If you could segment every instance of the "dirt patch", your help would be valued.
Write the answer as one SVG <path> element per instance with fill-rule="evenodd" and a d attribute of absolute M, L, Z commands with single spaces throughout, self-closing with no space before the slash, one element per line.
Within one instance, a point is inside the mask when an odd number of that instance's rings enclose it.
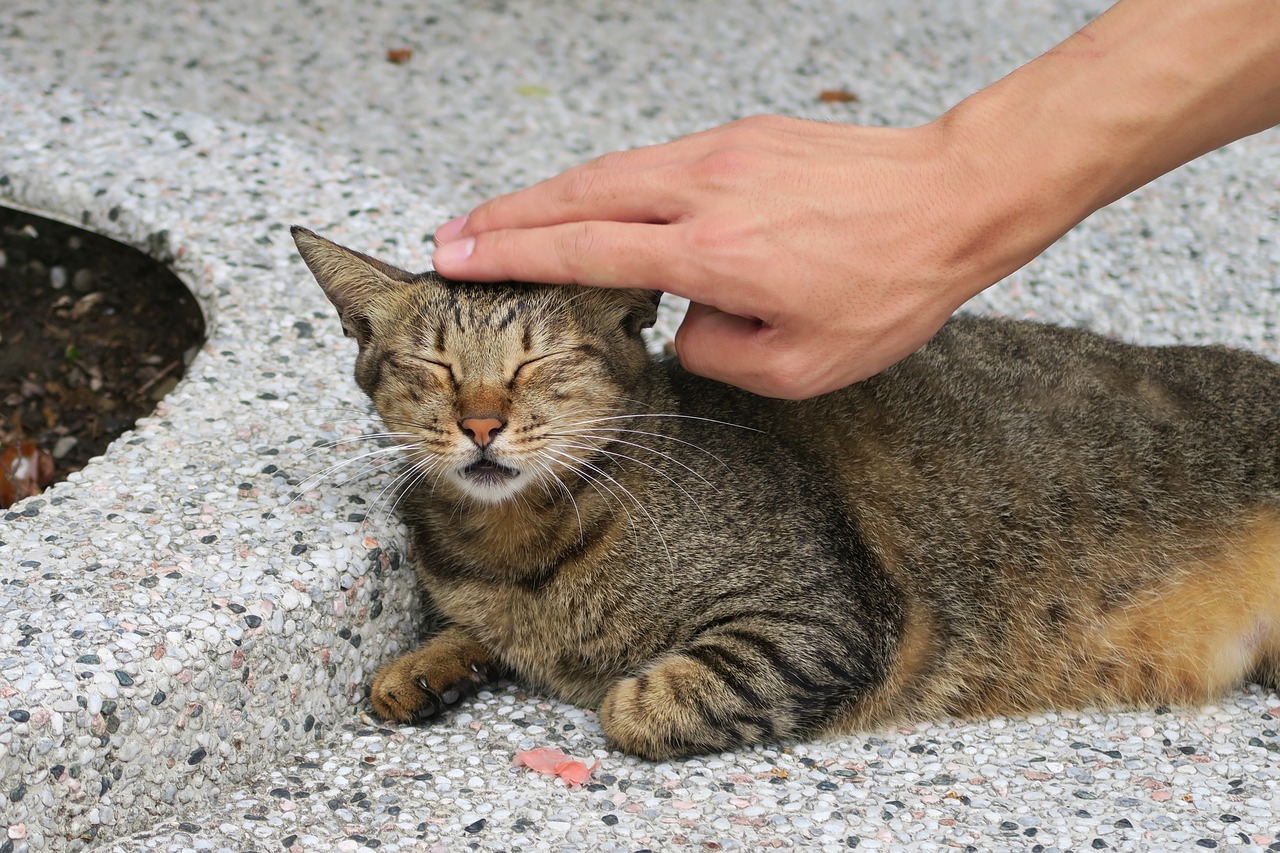
<path fill-rule="evenodd" d="M 0 206 L 0 509 L 76 471 L 143 416 L 175 385 L 204 338 L 204 319 L 191 293 L 171 271 L 143 253 L 96 234 Z"/>

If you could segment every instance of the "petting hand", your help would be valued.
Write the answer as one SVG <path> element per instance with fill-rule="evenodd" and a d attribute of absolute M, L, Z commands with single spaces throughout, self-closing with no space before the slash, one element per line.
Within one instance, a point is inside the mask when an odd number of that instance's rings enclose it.
<path fill-rule="evenodd" d="M 688 370 L 770 396 L 802 399 L 847 385 L 889 366 L 926 342 L 964 300 L 1040 252 L 1045 240 L 1006 232 L 1005 247 L 1020 242 L 1023 247 L 1006 259 L 983 232 L 987 218 L 978 203 L 988 195 L 957 156 L 959 148 L 944 121 L 909 130 L 878 129 L 772 117 L 754 117 L 665 144 L 601 157 L 528 189 L 490 201 L 437 231 L 436 270 L 449 277 L 486 280 L 508 279 L 654 288 L 687 297 L 692 303 L 674 343 Z"/>
<path fill-rule="evenodd" d="M 1122 0 L 1057 47 L 962 102 L 936 121 L 913 129 L 870 128 L 775 117 L 752 117 L 661 145 L 601 157 L 527 189 L 492 200 L 436 231 L 435 268 L 446 277 L 475 280 L 516 280 L 659 289 L 687 297 L 692 304 L 676 337 L 676 350 L 687 369 L 765 395 L 798 399 L 833 390 L 882 370 L 926 342 L 962 302 L 1022 266 L 1087 215 L 1184 162 L 1280 120 L 1280 5 L 1274 0 Z"/>

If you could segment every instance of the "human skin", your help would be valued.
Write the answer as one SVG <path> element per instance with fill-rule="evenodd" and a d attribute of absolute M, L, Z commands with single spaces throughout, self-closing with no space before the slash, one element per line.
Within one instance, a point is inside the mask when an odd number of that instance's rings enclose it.
<path fill-rule="evenodd" d="M 839 388 L 880 371 L 922 346 L 964 301 L 1023 266 L 1090 213 L 1212 149 L 1280 123 L 1280 0 L 1123 0 L 1053 49 L 965 100 L 934 121 L 912 129 L 876 128 L 767 116 L 748 118 L 660 145 L 604 155 L 529 188 L 493 199 L 438 229 L 434 266 L 444 276 L 470 280 L 519 280 L 662 289 L 692 301 L 675 339 L 676 350 L 686 369 L 768 396 L 801 399 Z"/>

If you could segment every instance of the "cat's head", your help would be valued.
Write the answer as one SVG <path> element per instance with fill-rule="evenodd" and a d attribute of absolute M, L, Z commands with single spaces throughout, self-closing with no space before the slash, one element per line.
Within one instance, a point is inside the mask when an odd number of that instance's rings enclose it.
<path fill-rule="evenodd" d="M 412 274 L 340 246 L 297 226 L 291 229 L 300 254 L 337 310 L 345 332 L 358 341 L 356 381 L 372 400 L 387 427 L 432 488 L 496 505 L 539 483 L 547 490 L 562 489 L 551 480 L 572 481 L 572 470 L 592 457 L 618 415 L 636 410 L 635 385 L 650 362 L 639 330 L 654 324 L 659 293 L 652 291 L 509 283 L 469 283 L 449 281 L 433 273 Z"/>

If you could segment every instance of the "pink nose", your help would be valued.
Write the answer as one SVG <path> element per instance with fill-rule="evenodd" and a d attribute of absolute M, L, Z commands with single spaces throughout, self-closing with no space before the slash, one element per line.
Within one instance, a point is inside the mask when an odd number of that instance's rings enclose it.
<path fill-rule="evenodd" d="M 459 423 L 461 430 L 479 447 L 483 448 L 490 444 L 497 433 L 506 426 L 506 420 L 496 417 L 471 417 L 462 419 Z"/>

